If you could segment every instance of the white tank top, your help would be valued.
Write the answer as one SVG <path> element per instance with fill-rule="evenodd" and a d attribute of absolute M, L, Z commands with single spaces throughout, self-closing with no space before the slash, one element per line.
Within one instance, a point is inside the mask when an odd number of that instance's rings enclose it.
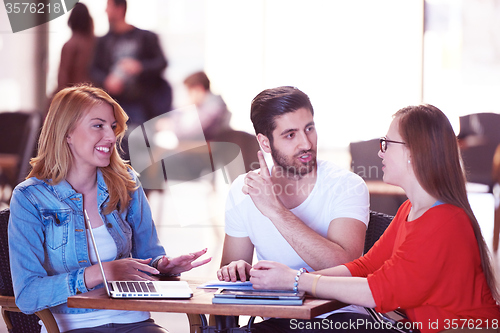
<path fill-rule="evenodd" d="M 75 329 L 99 326 L 110 323 L 117 323 L 119 324 L 141 322 L 150 318 L 150 312 L 129 311 L 115 310 L 99 310 L 91 312 L 78 314 L 61 314 L 53 313 L 54 317 L 58 325 L 60 332 L 64 332 Z M 94 235 L 102 262 L 114 260 L 117 255 L 117 249 L 116 244 L 104 225 L 93 229 Z M 90 237 L 89 231 L 87 229 L 87 240 L 89 251 L 89 257 L 92 264 L 97 264 L 97 260 Z M 40 321 L 42 328 L 41 333 L 46 333 L 47 331 L 42 322 Z"/>

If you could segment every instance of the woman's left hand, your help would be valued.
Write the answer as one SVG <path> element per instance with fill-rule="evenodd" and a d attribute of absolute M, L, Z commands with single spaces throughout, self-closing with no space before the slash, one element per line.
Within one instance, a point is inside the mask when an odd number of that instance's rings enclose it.
<path fill-rule="evenodd" d="M 206 259 L 195 262 L 194 261 L 207 252 L 207 249 L 203 249 L 203 250 L 196 252 L 184 255 L 174 258 L 167 258 L 166 256 L 162 257 L 158 263 L 157 268 L 161 273 L 176 274 L 191 270 L 193 268 L 198 267 L 207 263 L 211 261 L 211 257 Z"/>
<path fill-rule="evenodd" d="M 250 271 L 250 281 L 252 282 L 253 288 L 257 289 L 276 290 L 292 290 L 293 288 L 296 271 L 283 264 L 275 262 L 262 260 L 256 263 Z"/>

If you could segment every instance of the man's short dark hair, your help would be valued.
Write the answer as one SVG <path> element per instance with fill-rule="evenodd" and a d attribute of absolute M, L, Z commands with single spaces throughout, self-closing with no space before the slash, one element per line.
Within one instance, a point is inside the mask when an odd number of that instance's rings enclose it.
<path fill-rule="evenodd" d="M 210 89 L 210 81 L 205 72 L 201 71 L 189 75 L 184 81 L 184 84 L 189 88 L 202 85 L 201 86 L 207 91 L 211 90 Z"/>
<path fill-rule="evenodd" d="M 289 86 L 276 87 L 278 88 L 267 89 L 258 94 L 253 100 L 251 106 L 251 115 L 250 115 L 256 134 L 260 133 L 266 136 L 272 144 L 273 140 L 272 133 L 276 127 L 275 118 L 290 112 L 293 112 L 301 108 L 307 108 L 314 116 L 314 111 L 308 96 L 304 93 L 295 87 Z"/>
<path fill-rule="evenodd" d="M 126 13 L 127 9 L 127 0 L 113 0 L 115 6 L 119 7 L 123 6 L 124 8 L 124 13 Z"/>

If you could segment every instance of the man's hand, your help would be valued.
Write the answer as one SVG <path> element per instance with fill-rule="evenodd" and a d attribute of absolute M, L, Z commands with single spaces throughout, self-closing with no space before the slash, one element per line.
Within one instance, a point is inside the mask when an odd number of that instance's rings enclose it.
<path fill-rule="evenodd" d="M 273 215 L 277 213 L 280 209 L 284 209 L 284 206 L 276 194 L 275 187 L 279 184 L 274 185 L 272 181 L 270 173 L 262 152 L 258 150 L 258 156 L 260 167 L 259 173 L 255 172 L 250 172 L 245 176 L 244 185 L 242 188 L 243 193 L 249 195 L 256 206 L 263 215 L 269 218 Z M 277 189 L 279 193 L 279 189 Z"/>
<path fill-rule="evenodd" d="M 232 282 L 241 281 L 247 281 L 250 277 L 250 269 L 252 268 L 250 264 L 243 260 L 237 260 L 239 261 L 234 261 L 227 265 L 220 268 L 217 272 L 217 276 L 220 281 Z"/>

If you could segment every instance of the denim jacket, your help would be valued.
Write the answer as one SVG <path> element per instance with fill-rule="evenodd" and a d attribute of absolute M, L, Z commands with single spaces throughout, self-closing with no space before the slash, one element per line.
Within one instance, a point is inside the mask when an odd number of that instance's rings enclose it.
<path fill-rule="evenodd" d="M 36 178 L 30 178 L 20 184 L 14 189 L 10 205 L 9 236 L 9 245 L 10 261 L 14 291 L 17 306 L 25 313 L 32 313 L 48 307 L 55 313 L 81 313 L 95 311 L 90 309 L 67 308 L 67 297 L 88 291 L 84 281 L 84 268 L 91 266 L 83 212 L 83 197 L 73 189 L 67 181 L 63 181 L 56 185 L 51 185 Z M 132 199 L 127 208 L 121 213 L 116 210 L 104 216 L 103 210 L 109 196 L 101 171 L 97 171 L 97 193 L 98 209 L 105 226 L 117 245 L 117 259 L 130 257 L 144 259 L 151 258 L 155 260 L 166 253 L 160 244 L 147 200 L 141 186 L 131 194 Z M 131 176 L 139 184 L 135 175 L 131 171 Z"/>

